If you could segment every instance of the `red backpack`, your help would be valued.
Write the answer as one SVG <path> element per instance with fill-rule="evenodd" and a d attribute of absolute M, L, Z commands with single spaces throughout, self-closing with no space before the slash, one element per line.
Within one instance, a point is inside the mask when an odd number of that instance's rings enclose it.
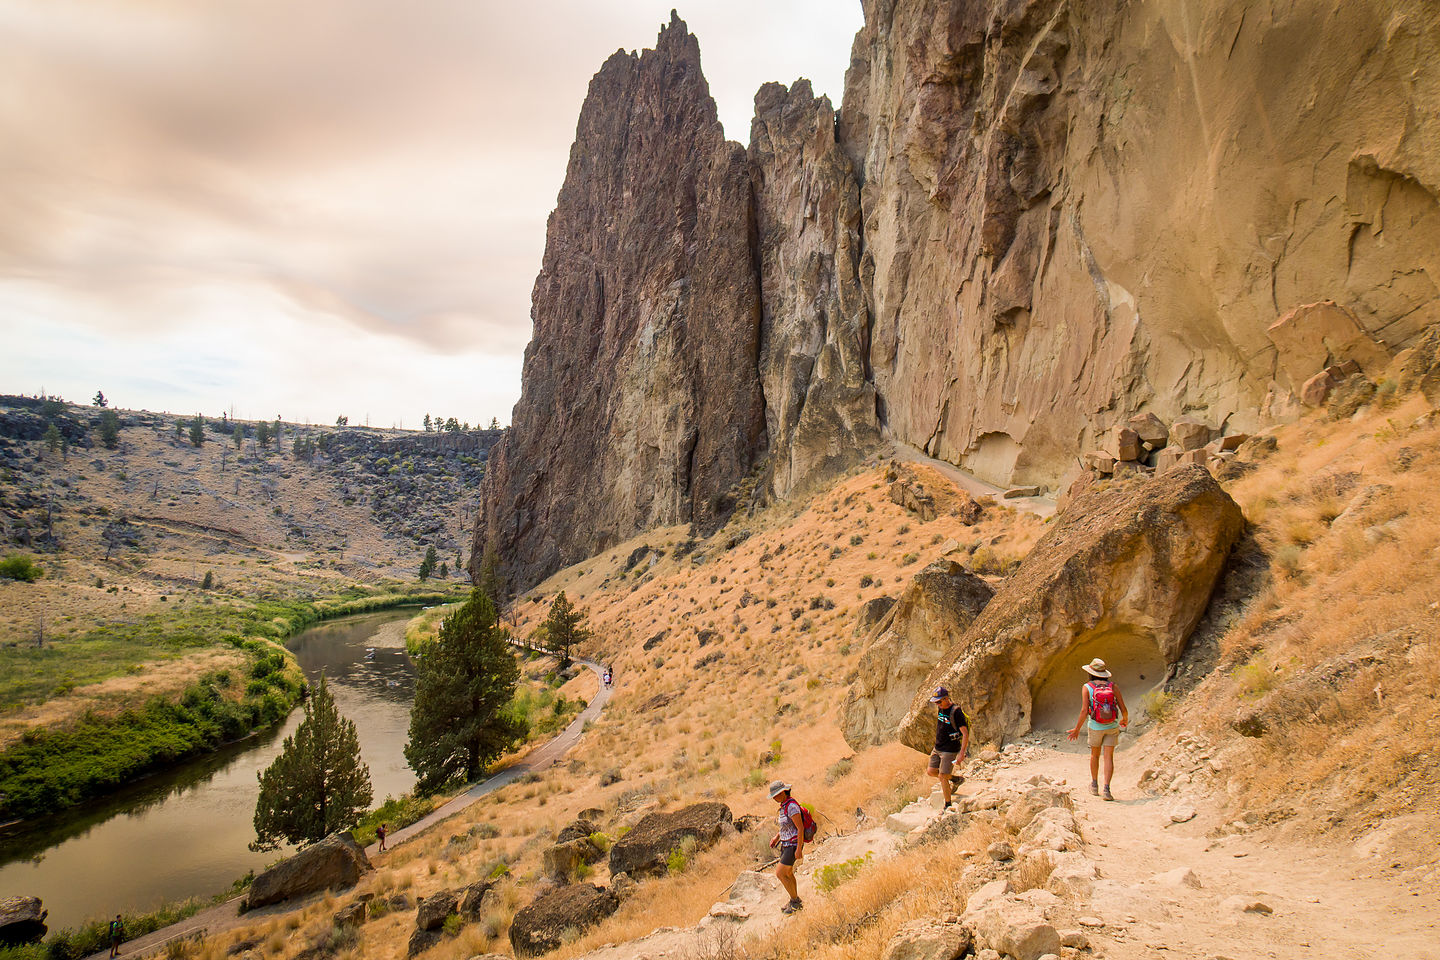
<path fill-rule="evenodd" d="M 800 808 L 802 812 L 802 831 L 804 842 L 808 843 L 812 841 L 817 833 L 818 827 L 810 809 L 806 805 L 795 800 L 792 795 L 791 801 L 797 804 Z"/>
<path fill-rule="evenodd" d="M 1115 688 L 1110 681 L 1092 681 L 1090 685 L 1090 718 L 1100 724 L 1106 724 L 1114 722 L 1119 714 Z"/>

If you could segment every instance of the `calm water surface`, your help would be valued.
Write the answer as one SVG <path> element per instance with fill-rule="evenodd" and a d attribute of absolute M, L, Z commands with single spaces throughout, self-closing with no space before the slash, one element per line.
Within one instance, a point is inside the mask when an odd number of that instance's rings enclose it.
<path fill-rule="evenodd" d="M 250 870 L 259 870 L 284 852 L 253 853 L 247 846 L 254 838 L 252 820 L 258 789 L 256 774 L 268 766 L 304 716 L 297 708 L 282 727 L 165 774 L 151 777 L 103 801 L 0 833 L 0 896 L 34 895 L 43 899 L 51 930 L 74 926 L 90 918 L 152 909 L 163 901 L 219 892 Z M 323 669 L 341 712 L 356 723 L 364 761 L 369 765 L 376 803 L 409 790 L 415 779 L 402 757 L 414 689 L 414 672 L 403 645 L 404 624 L 416 612 L 410 608 L 349 617 L 310 627 L 289 643 L 307 677 L 314 681 Z"/>

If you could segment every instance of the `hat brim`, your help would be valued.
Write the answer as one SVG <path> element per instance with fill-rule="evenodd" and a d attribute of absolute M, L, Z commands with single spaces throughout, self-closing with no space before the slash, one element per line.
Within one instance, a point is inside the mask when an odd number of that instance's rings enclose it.
<path fill-rule="evenodd" d="M 948 698 L 948 694 L 946 697 L 933 697 L 929 698 L 929 702 L 934 703 L 938 703 L 942 700 Z"/>
<path fill-rule="evenodd" d="M 1082 670 L 1094 677 L 1101 678 L 1111 678 L 1111 672 L 1107 670 L 1105 671 L 1099 671 L 1092 669 L 1088 664 L 1083 666 L 1082 665 Z"/>

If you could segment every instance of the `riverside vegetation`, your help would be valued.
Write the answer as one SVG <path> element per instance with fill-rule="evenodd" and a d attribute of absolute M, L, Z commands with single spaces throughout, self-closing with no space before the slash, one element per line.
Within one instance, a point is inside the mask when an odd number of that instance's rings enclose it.
<path fill-rule="evenodd" d="M 442 603 L 462 595 L 454 575 L 418 582 L 426 547 L 455 552 L 465 522 L 454 495 L 480 478 L 491 432 L 443 435 L 267 423 L 261 444 L 257 423 L 205 419 L 200 445 L 186 431 L 196 420 L 10 396 L 0 398 L 0 692 L 0 818 L 11 819 L 71 805 L 280 721 L 296 703 L 304 680 L 280 643 L 317 620 L 398 606 Z M 65 442 L 54 449 L 43 438 L 53 430 Z"/>

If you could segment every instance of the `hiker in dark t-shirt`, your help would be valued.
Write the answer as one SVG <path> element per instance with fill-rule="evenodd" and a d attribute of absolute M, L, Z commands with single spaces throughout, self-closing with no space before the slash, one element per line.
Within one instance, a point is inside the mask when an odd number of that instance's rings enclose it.
<path fill-rule="evenodd" d="M 942 686 L 937 688 L 930 699 L 938 708 L 935 746 L 929 758 L 927 774 L 937 778 L 940 782 L 944 803 L 942 809 L 951 806 L 953 786 L 964 780 L 957 774 L 952 784 L 951 773 L 965 758 L 968 751 L 969 735 L 968 721 L 960 707 L 952 702 L 947 688 Z"/>

